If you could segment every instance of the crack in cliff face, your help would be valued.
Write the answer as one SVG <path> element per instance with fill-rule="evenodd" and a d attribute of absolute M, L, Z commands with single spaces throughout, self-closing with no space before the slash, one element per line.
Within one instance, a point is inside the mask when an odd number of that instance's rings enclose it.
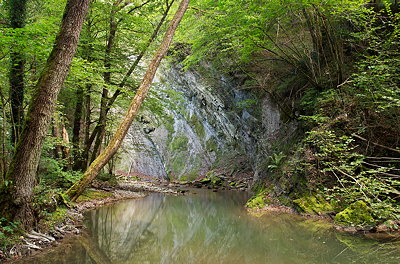
<path fill-rule="evenodd" d="M 116 170 L 158 178 L 169 178 L 184 180 L 192 180 L 212 169 L 223 167 L 232 171 L 244 169 L 256 171 L 256 175 L 260 175 L 260 164 L 268 157 L 271 144 L 282 126 L 280 112 L 273 100 L 267 96 L 259 98 L 248 91 L 238 89 L 238 85 L 235 81 L 216 71 L 208 64 L 202 72 L 193 70 L 183 71 L 179 65 L 163 65 L 155 81 L 157 87 L 151 95 L 146 107 L 142 112 L 141 116 L 132 127 L 127 140 L 125 140 L 122 158 Z"/>

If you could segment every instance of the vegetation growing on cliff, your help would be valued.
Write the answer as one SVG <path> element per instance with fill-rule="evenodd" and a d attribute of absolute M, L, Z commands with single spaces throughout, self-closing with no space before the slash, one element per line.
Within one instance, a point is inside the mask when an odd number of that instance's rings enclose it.
<path fill-rule="evenodd" d="M 400 113 L 399 72 L 399 7 L 397 1 L 235 1 L 215 1 L 197 0 L 191 12 L 197 20 L 189 19 L 185 21 L 186 30 L 182 32 L 180 40 L 190 44 L 191 53 L 183 60 L 187 67 L 195 67 L 203 60 L 213 61 L 213 65 L 239 81 L 242 89 L 251 89 L 259 98 L 270 96 L 278 103 L 287 123 L 294 119 L 298 124 L 297 143 L 289 142 L 289 147 L 283 144 L 272 146 L 270 159 L 266 156 L 262 182 L 272 182 L 279 187 L 273 191 L 287 205 L 293 199 L 304 197 L 309 191 L 324 196 L 323 200 L 330 203 L 329 208 L 338 215 L 339 223 L 346 225 L 362 225 L 365 221 L 350 220 L 346 222 L 342 216 L 355 204 L 362 204 L 371 210 L 372 221 L 367 224 L 379 225 L 389 219 L 400 221 L 399 161 L 400 155 L 400 130 L 398 124 Z"/>

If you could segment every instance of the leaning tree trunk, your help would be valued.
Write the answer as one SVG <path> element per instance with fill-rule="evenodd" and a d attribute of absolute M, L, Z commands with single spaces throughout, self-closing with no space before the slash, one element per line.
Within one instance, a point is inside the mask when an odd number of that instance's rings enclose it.
<path fill-rule="evenodd" d="M 7 175 L 7 179 L 10 183 L 5 194 L 11 196 L 9 201 L 5 202 L 3 193 L 0 203 L 2 215 L 14 220 L 21 222 L 23 228 L 27 229 L 32 227 L 35 222 L 34 212 L 32 207 L 33 191 L 35 184 L 36 174 L 43 142 L 45 136 L 49 127 L 52 115 L 55 109 L 57 97 L 60 91 L 69 69 L 77 47 L 81 30 L 89 5 L 90 0 L 68 0 L 59 33 L 56 39 L 55 45 L 48 59 L 45 67 L 38 81 L 36 89 L 29 107 L 24 127 L 9 169 Z"/>
<path fill-rule="evenodd" d="M 74 184 L 64 195 L 72 201 L 76 200 L 85 189 L 88 184 L 95 178 L 101 170 L 118 150 L 133 121 L 137 114 L 139 109 L 147 94 L 161 60 L 165 55 L 172 41 L 174 33 L 188 7 L 189 1 L 191 0 L 182 0 L 182 1 L 172 21 L 171 22 L 162 42 L 153 57 L 144 76 L 135 96 L 132 101 L 124 118 L 119 125 L 118 129 L 105 149 L 91 164 L 79 181 Z"/>

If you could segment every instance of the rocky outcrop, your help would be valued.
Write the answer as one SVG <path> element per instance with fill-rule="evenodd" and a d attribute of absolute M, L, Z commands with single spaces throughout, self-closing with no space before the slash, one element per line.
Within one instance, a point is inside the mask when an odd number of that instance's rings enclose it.
<path fill-rule="evenodd" d="M 238 173 L 253 174 L 257 177 L 261 177 L 263 173 L 262 164 L 270 154 L 271 146 L 283 126 L 280 109 L 267 94 L 260 98 L 249 91 L 240 89 L 240 83 L 233 78 L 216 71 L 209 65 L 203 65 L 201 72 L 192 70 L 183 71 L 180 65 L 170 65 L 164 64 L 155 80 L 153 92 L 147 101 L 146 106 L 140 117 L 132 127 L 125 142 L 120 161 L 117 170 L 129 175 L 139 175 L 160 178 L 169 178 L 181 180 L 193 180 L 213 169 L 225 168 L 231 176 Z"/>

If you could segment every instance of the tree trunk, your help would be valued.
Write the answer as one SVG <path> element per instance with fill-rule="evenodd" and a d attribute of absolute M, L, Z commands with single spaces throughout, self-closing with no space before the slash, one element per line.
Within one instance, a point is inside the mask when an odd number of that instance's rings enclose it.
<path fill-rule="evenodd" d="M 61 140 L 62 135 L 60 127 L 60 124 L 59 117 L 56 117 L 53 121 L 52 133 L 54 138 L 56 138 L 56 141 L 59 142 L 60 138 Z M 57 159 L 61 159 L 62 157 L 62 144 L 59 143 L 56 143 L 53 150 L 54 156 Z"/>
<path fill-rule="evenodd" d="M 82 144 L 84 150 L 87 143 L 88 143 L 90 127 L 90 112 L 91 114 L 90 105 L 90 96 L 92 83 L 88 83 L 85 87 L 83 85 L 78 87 L 77 94 L 77 99 L 74 116 L 73 139 L 72 138 L 73 146 L 73 162 L 72 169 L 76 171 L 81 170 L 86 170 L 87 158 L 85 158 L 85 151 L 81 149 Z M 93 39 L 91 14 L 89 12 L 88 16 L 85 33 L 88 39 L 86 43 L 81 43 L 84 44 L 83 56 L 89 63 L 94 61 L 92 54 L 93 48 Z M 84 135 L 83 140 L 81 138 L 82 134 Z M 83 130 L 83 133 L 80 131 Z"/>
<path fill-rule="evenodd" d="M 172 21 L 171 22 L 162 42 L 153 57 L 144 76 L 137 92 L 132 101 L 124 118 L 119 125 L 118 129 L 105 149 L 96 160 L 93 161 L 80 180 L 73 185 L 65 194 L 65 196 L 73 201 L 76 200 L 85 189 L 88 184 L 95 178 L 101 170 L 118 150 L 133 121 L 137 114 L 139 109 L 149 90 L 155 74 L 162 59 L 165 55 L 172 41 L 173 36 L 178 25 L 187 9 L 190 0 L 182 0 L 182 1 Z"/>
<path fill-rule="evenodd" d="M 111 76 L 112 56 L 112 52 L 114 48 L 114 43 L 117 31 L 118 25 L 115 17 L 117 13 L 118 6 L 121 1 L 116 1 L 113 5 L 110 16 L 109 31 L 106 48 L 105 50 L 104 65 L 105 71 L 103 75 L 104 82 L 107 87 L 111 84 Z M 109 90 L 105 87 L 102 92 L 101 102 L 100 107 L 100 113 L 98 123 L 98 132 L 96 138 L 95 143 L 92 154 L 91 162 L 99 155 L 104 138 L 106 129 L 107 113 L 107 107 Z"/>
<path fill-rule="evenodd" d="M 73 131 L 72 142 L 73 168 L 75 170 L 79 170 L 79 164 L 81 159 L 80 150 L 81 125 L 82 121 L 83 109 L 84 89 L 85 88 L 79 85 L 76 94 L 77 98 L 74 115 Z"/>
<path fill-rule="evenodd" d="M 91 90 L 91 85 L 88 85 L 87 88 L 85 100 L 85 124 L 84 129 L 85 127 L 84 134 L 84 146 L 80 164 L 80 168 L 83 171 L 87 169 L 88 163 L 89 153 L 91 144 L 90 141 L 90 135 L 91 115 L 91 98 L 90 94 Z"/>
<path fill-rule="evenodd" d="M 70 154 L 70 150 L 69 143 L 70 145 L 69 135 L 67 130 L 65 126 L 65 122 L 63 119 L 62 124 L 62 140 L 63 144 L 62 149 L 62 158 L 66 160 L 67 160 L 67 164 L 65 168 L 66 169 L 70 169 L 70 167 L 69 165 L 71 164 L 70 159 L 71 158 Z"/>
<path fill-rule="evenodd" d="M 29 107 L 24 127 L 19 141 L 16 148 L 16 151 L 7 174 L 7 178 L 11 183 L 7 189 L 6 194 L 11 195 L 11 199 L 6 202 L 7 205 L 3 205 L 5 201 L 0 201 L 2 215 L 14 220 L 21 222 L 22 228 L 29 229 L 34 225 L 35 221 L 34 211 L 32 207 L 33 193 L 33 189 L 35 185 L 36 174 L 43 142 L 45 136 L 49 127 L 52 115 L 55 109 L 57 97 L 60 91 L 69 69 L 77 47 L 81 29 L 88 9 L 90 0 L 68 0 L 59 33 L 56 39 L 55 45 L 48 59 L 45 67 L 38 81 L 36 89 Z"/>
<path fill-rule="evenodd" d="M 19 138 L 21 131 L 23 122 L 24 112 L 23 104 L 24 98 L 24 66 L 25 62 L 24 55 L 22 51 L 22 47 L 18 44 L 17 47 L 11 51 L 10 56 L 10 76 L 9 74 L 10 87 L 11 117 L 12 121 L 11 140 L 12 144 L 15 145 Z M 14 0 L 10 2 L 10 26 L 14 29 L 23 28 L 25 24 L 26 6 L 27 0 Z"/>

